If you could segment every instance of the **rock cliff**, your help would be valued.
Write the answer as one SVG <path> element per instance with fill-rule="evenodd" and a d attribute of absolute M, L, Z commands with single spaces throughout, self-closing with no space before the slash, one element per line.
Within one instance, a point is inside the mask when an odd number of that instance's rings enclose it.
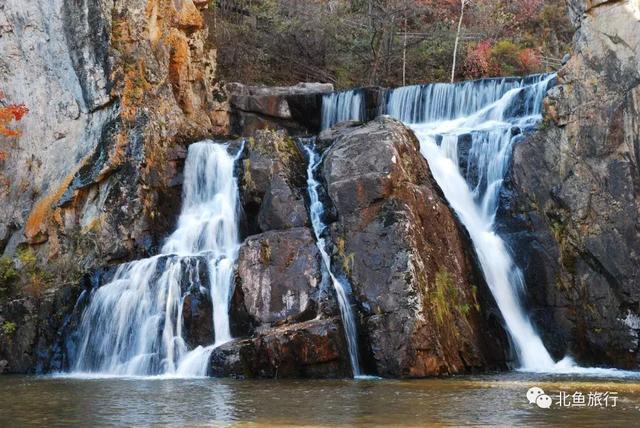
<path fill-rule="evenodd" d="M 9 279 L 2 284 L 3 300 L 22 297 L 8 306 L 25 308 L 23 317 L 11 317 L 22 329 L 39 330 L 33 323 L 49 323 L 48 316 L 37 317 L 38 310 L 26 310 L 38 301 L 55 302 L 54 291 L 72 283 L 87 269 L 152 254 L 175 222 L 180 200 L 180 170 L 186 143 L 226 131 L 226 124 L 216 115 L 215 84 L 215 50 L 201 16 L 208 2 L 200 0 L 156 0 L 110 1 L 96 0 L 25 2 L 7 0 L 0 7 L 0 87 L 9 102 L 24 103 L 31 110 L 21 123 L 22 134 L 18 139 L 2 142 L 7 156 L 0 165 L 3 185 L 0 194 L 0 250 L 5 254 L 4 273 L 17 272 L 29 284 L 14 284 Z M 34 364 L 28 350 L 36 345 L 30 340 L 14 349 L 0 336 L 0 361 L 6 349 L 27 359 L 7 368 L 17 371 Z M 38 275 L 25 271 L 22 260 L 9 261 L 17 252 L 37 257 Z M 33 302 L 21 292 L 29 285 L 38 296 Z M 4 305 L 0 305 L 0 325 L 8 315 Z"/>
<path fill-rule="evenodd" d="M 637 1 L 573 1 L 569 2 L 577 29 L 571 58 L 558 74 L 558 85 L 550 91 L 545 102 L 545 118 L 540 130 L 516 147 L 511 176 L 503 200 L 502 222 L 510 239 L 517 259 L 525 274 L 530 293 L 529 305 L 547 344 L 558 357 L 568 353 L 584 364 L 600 364 L 637 369 L 639 362 L 640 302 L 640 6 Z"/>

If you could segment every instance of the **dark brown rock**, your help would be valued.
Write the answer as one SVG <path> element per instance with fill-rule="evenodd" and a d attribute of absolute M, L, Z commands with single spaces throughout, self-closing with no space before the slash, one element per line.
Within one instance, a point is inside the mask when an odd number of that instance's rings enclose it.
<path fill-rule="evenodd" d="M 362 122 L 358 121 L 346 121 L 337 124 L 331 128 L 321 131 L 316 140 L 316 145 L 317 149 L 323 152 L 327 149 L 339 138 L 344 135 L 353 128 L 356 128 L 362 125 Z"/>
<path fill-rule="evenodd" d="M 211 357 L 211 375 L 218 377 L 267 378 L 287 378 L 296 377 L 327 378 L 346 377 L 351 375 L 348 356 L 340 319 L 313 320 L 268 330 L 251 339 L 239 339 L 225 344 L 214 350 Z"/>
<path fill-rule="evenodd" d="M 334 249 L 334 266 L 340 267 L 351 283 L 360 314 L 361 330 L 369 344 L 376 371 L 382 376 L 405 377 L 419 377 L 494 367 L 497 362 L 494 350 L 506 345 L 499 340 L 503 333 L 488 325 L 481 313 L 490 308 L 481 308 L 476 294 L 483 292 L 484 284 L 477 272 L 472 259 L 465 248 L 469 244 L 430 174 L 427 164 L 419 152 L 418 143 L 412 132 L 399 122 L 386 117 L 382 117 L 356 128 L 348 128 L 327 152 L 322 171 L 327 184 L 328 192 L 338 214 L 338 222 L 332 226 Z"/>
<path fill-rule="evenodd" d="M 309 222 L 304 200 L 304 196 L 306 191 L 304 158 L 297 144 L 283 132 L 265 131 L 259 131 L 254 138 L 250 138 L 246 147 L 246 155 L 243 160 L 242 177 L 240 184 L 241 201 L 245 215 L 246 227 L 246 234 L 250 235 L 274 229 L 283 229 L 306 226 Z"/>
<path fill-rule="evenodd" d="M 184 298 L 182 311 L 184 331 L 183 335 L 191 349 L 199 345 L 205 346 L 214 342 L 215 338 L 213 330 L 213 317 L 211 299 L 200 293 L 187 294 Z"/>
<path fill-rule="evenodd" d="M 288 321 L 304 321 L 316 317 L 319 305 L 320 287 L 322 278 L 320 255 L 309 228 L 296 228 L 283 231 L 272 231 L 250 237 L 244 243 L 240 250 L 238 261 L 238 285 L 242 290 L 245 308 L 256 324 L 262 325 Z"/>
<path fill-rule="evenodd" d="M 333 86 L 329 84 L 315 83 L 301 83 L 295 86 L 285 87 L 246 86 L 239 83 L 230 83 L 225 88 L 229 95 L 229 101 L 231 113 L 231 130 L 238 135 L 249 136 L 253 135 L 259 130 L 274 129 L 287 131 L 291 135 L 307 135 L 319 131 L 322 107 L 322 94 L 333 91 Z"/>
<path fill-rule="evenodd" d="M 308 213 L 306 209 L 301 191 L 292 188 L 281 175 L 275 175 L 272 180 L 268 189 L 264 196 L 258 215 L 258 222 L 260 229 L 264 231 L 271 230 L 287 229 L 297 227 L 302 227 L 308 225 Z"/>

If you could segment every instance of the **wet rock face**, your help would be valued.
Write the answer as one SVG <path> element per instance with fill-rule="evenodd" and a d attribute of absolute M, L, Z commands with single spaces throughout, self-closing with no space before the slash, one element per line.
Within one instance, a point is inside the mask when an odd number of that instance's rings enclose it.
<path fill-rule="evenodd" d="M 250 339 L 238 339 L 223 345 L 212 352 L 210 375 L 220 377 L 261 378 L 289 378 L 293 377 L 324 378 L 346 377 L 351 375 L 341 322 L 339 318 L 307 321 L 280 328 L 267 330 Z"/>
<path fill-rule="evenodd" d="M 213 326 L 213 317 L 209 273 L 207 261 L 205 257 L 194 257 L 183 260 L 183 270 L 184 274 L 181 283 L 181 288 L 184 294 L 182 309 L 183 337 L 191 349 L 200 345 L 203 346 L 209 345 L 215 341 L 215 336 Z"/>
<path fill-rule="evenodd" d="M 319 301 L 321 277 L 321 262 L 319 252 L 309 228 L 297 228 L 284 231 L 273 231 L 253 236 L 247 239 L 241 248 L 238 263 L 238 285 L 243 288 L 244 304 L 249 314 L 258 325 L 270 324 L 287 321 L 303 321 L 316 317 Z"/>
<path fill-rule="evenodd" d="M 71 322 L 71 317 L 67 314 L 71 314 L 81 291 L 77 288 L 66 288 L 51 291 L 37 299 L 27 297 L 12 300 L 0 306 L 0 373 L 46 373 L 63 369 L 67 364 L 58 332 L 61 327 Z"/>
<path fill-rule="evenodd" d="M 515 148 L 512 171 L 503 199 L 502 223 L 527 281 L 532 312 L 547 345 L 559 356 L 570 353 L 582 364 L 599 364 L 636 369 L 640 362 L 639 350 L 640 278 L 640 159 L 640 12 L 635 1 L 571 1 L 575 23 L 579 26 L 571 58 L 558 75 L 558 85 L 549 92 L 545 102 L 545 118 L 540 130 Z"/>
<path fill-rule="evenodd" d="M 308 224 L 308 216 L 301 193 L 298 189 L 293 189 L 282 176 L 277 175 L 273 177 L 270 185 L 264 196 L 258 215 L 258 224 L 261 230 L 287 229 L 294 227 L 304 226 Z"/>
<path fill-rule="evenodd" d="M 460 372 L 493 366 L 504 357 L 491 350 L 507 348 L 499 341 L 503 334 L 483 317 L 478 295 L 487 291 L 467 250 L 469 244 L 430 174 L 426 162 L 419 152 L 417 140 L 411 131 L 399 122 L 384 116 L 359 127 L 348 127 L 327 152 L 322 171 L 330 198 L 338 214 L 338 220 L 332 227 L 334 265 L 340 267 L 351 283 L 360 316 L 361 330 L 370 346 L 376 371 L 383 376 L 417 377 Z"/>

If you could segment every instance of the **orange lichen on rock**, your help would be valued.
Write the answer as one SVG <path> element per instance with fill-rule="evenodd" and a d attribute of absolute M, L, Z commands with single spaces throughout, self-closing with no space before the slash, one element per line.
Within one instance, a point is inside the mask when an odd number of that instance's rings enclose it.
<path fill-rule="evenodd" d="M 54 191 L 49 193 L 36 203 L 30 213 L 24 227 L 24 235 L 29 244 L 37 244 L 45 242 L 48 238 L 47 223 L 51 218 L 54 211 L 54 205 L 62 196 L 69 186 L 75 175 L 77 170 L 82 166 L 81 162 L 78 167 L 65 177 L 61 183 Z"/>
<path fill-rule="evenodd" d="M 193 104 L 190 93 L 190 79 L 189 72 L 191 61 L 191 52 L 189 46 L 188 40 L 184 33 L 175 28 L 171 30 L 168 40 L 171 47 L 170 55 L 169 76 L 175 97 L 183 111 L 188 114 L 193 112 Z"/>
<path fill-rule="evenodd" d="M 177 12 L 176 21 L 176 25 L 180 28 L 186 31 L 192 31 L 202 29 L 204 26 L 204 21 L 202 15 L 192 0 L 177 0 L 174 4 Z"/>
<path fill-rule="evenodd" d="M 147 17 L 148 27 L 148 37 L 150 41 L 154 44 L 160 40 L 163 32 L 162 28 L 163 24 L 163 17 L 159 13 L 159 7 L 158 0 L 150 0 L 147 4 L 145 12 Z"/>
<path fill-rule="evenodd" d="M 131 67 L 125 72 L 124 81 L 124 86 L 121 97 L 122 111 L 122 116 L 126 121 L 131 122 L 135 120 L 137 111 L 141 105 L 146 93 L 150 88 L 150 86 L 145 77 L 145 68 L 144 63 L 141 59 L 136 65 Z"/>

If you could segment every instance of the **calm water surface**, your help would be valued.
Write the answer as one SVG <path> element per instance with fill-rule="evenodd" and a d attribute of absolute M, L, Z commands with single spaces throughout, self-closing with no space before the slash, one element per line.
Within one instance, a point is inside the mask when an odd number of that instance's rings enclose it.
<path fill-rule="evenodd" d="M 210 379 L 179 380 L 175 379 L 77 379 L 46 377 L 0 376 L 0 427 L 37 426 L 218 426 L 222 427 L 341 426 L 375 427 L 380 426 L 446 426 L 479 425 L 520 426 L 567 425 L 587 427 L 637 426 L 640 422 L 640 384 L 638 380 L 555 377 L 511 373 L 502 375 L 406 381 L 378 380 L 285 381 L 281 380 L 246 381 Z M 558 407 L 555 403 L 561 390 L 571 395 L 581 391 L 586 399 L 588 392 L 616 392 L 618 397 L 615 408 L 609 400 L 609 407 Z M 537 386 L 553 397 L 554 405 L 549 409 L 543 409 L 527 401 L 525 394 L 531 386 Z"/>

